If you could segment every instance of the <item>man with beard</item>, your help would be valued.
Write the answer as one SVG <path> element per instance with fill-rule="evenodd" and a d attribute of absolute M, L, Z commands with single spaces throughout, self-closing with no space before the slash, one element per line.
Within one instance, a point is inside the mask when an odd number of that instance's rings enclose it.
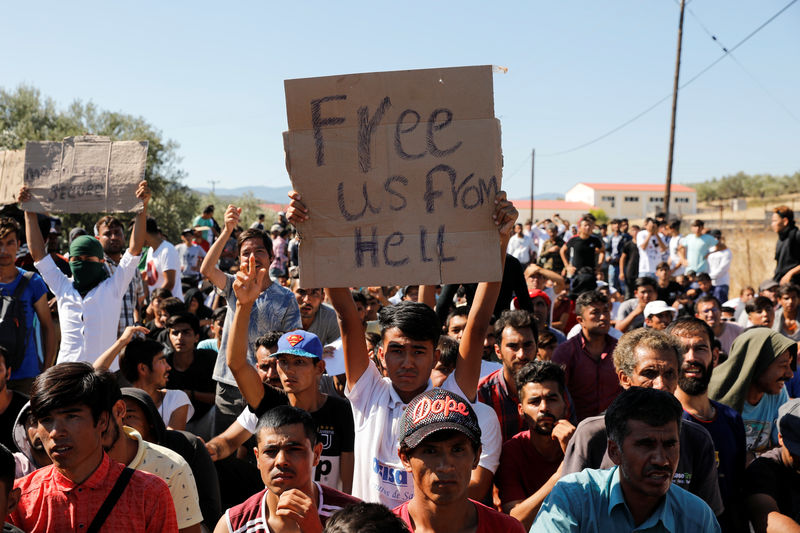
<path fill-rule="evenodd" d="M 525 365 L 517 375 L 517 387 L 520 392 L 520 414 L 524 416 L 528 430 L 518 433 L 503 445 L 500 464 L 495 479 L 495 484 L 498 489 L 502 511 L 518 519 L 528 530 L 543 501 L 560 477 L 560 465 L 567 445 L 576 428 L 566 419 L 567 411 L 565 396 L 564 370 L 553 362 L 536 360 Z"/>
<path fill-rule="evenodd" d="M 590 416 L 598 415 L 606 408 L 621 390 L 614 368 L 612 354 L 617 344 L 617 340 L 609 335 L 611 306 L 607 297 L 601 291 L 593 290 L 582 294 L 576 299 L 575 309 L 577 320 L 581 327 L 580 333 L 559 346 L 553 353 L 552 360 L 565 368 L 567 389 L 572 396 L 578 421 Z"/>
<path fill-rule="evenodd" d="M 502 363 L 503 367 L 485 377 L 478 383 L 477 399 L 493 408 L 500 422 L 503 443 L 524 429 L 524 419 L 519 410 L 518 390 L 516 384 L 516 374 L 525 364 L 535 359 L 537 351 L 536 339 L 537 335 L 536 325 L 529 312 L 521 310 L 506 310 L 495 323 L 495 352 Z"/>
<path fill-rule="evenodd" d="M 60 271 L 46 251 L 41 233 L 38 229 L 38 221 L 36 212 L 25 211 L 26 235 L 29 249 L 34 261 L 34 265 L 57 299 L 61 340 L 57 362 L 85 361 L 91 363 L 113 344 L 117 337 L 122 299 L 133 277 L 138 274 L 138 264 L 145 237 L 147 208 L 151 195 L 146 181 L 141 181 L 136 192 L 136 198 L 142 201 L 142 209 L 136 216 L 128 248 L 113 275 L 109 277 L 103 266 L 103 248 L 97 239 L 85 235 L 77 238 L 70 244 L 70 266 L 73 276 L 71 280 Z M 26 186 L 19 190 L 18 201 L 22 203 L 32 200 L 32 195 Z M 115 361 L 110 370 L 118 370 Z"/>
<path fill-rule="evenodd" d="M 302 288 L 298 286 L 293 290 L 300 312 L 300 316 L 303 330 L 313 333 L 318 337 L 324 346 L 329 344 L 339 338 L 340 334 L 336 313 L 333 308 L 323 303 L 324 296 L 322 288 Z"/>
<path fill-rule="evenodd" d="M 122 397 L 121 391 L 113 375 L 107 372 L 99 372 L 99 378 L 107 382 L 111 407 L 108 430 L 103 434 L 103 447 L 111 459 L 132 469 L 154 474 L 166 482 L 174 505 L 179 532 L 186 533 L 200 533 L 203 518 L 199 505 L 197 489 L 193 473 L 187 462 L 178 453 L 159 445 L 145 441 L 139 433 L 131 427 L 125 426 L 126 404 Z"/>
<path fill-rule="evenodd" d="M 743 486 L 746 455 L 745 430 L 740 413 L 727 406 L 709 399 L 707 389 L 716 362 L 712 351 L 713 331 L 705 322 L 693 317 L 682 317 L 668 326 L 667 332 L 678 340 L 683 348 L 683 360 L 678 379 L 678 387 L 674 393 L 684 408 L 683 418 L 699 424 L 710 433 L 717 453 L 720 494 L 726 511 L 718 518 L 723 531 L 746 531 L 746 523 L 741 516 L 742 503 L 741 492 Z"/>
<path fill-rule="evenodd" d="M 682 348 L 674 338 L 663 332 L 647 328 L 641 328 L 623 335 L 616 347 L 613 356 L 615 370 L 622 389 L 638 387 L 659 389 L 674 394 L 682 361 Z M 680 425 L 680 455 L 673 483 L 700 497 L 719 515 L 723 510 L 719 489 L 714 446 L 710 435 L 704 428 L 690 421 L 686 421 Z M 615 463 L 608 450 L 609 442 L 603 415 L 585 419 L 578 426 L 566 449 L 562 469 L 562 475 L 581 471 L 585 468 L 610 468 Z"/>
<path fill-rule="evenodd" d="M 669 531 L 674 533 L 719 532 L 720 528 L 712 512 L 704 502 L 671 482 L 684 449 L 680 436 L 682 426 L 680 402 L 664 391 L 632 386 L 618 396 L 605 414 L 604 424 L 608 429 L 607 445 L 613 468 L 600 470 L 588 469 L 565 477 L 557 483 L 545 501 L 530 533 L 550 533 L 556 531 L 584 532 L 593 531 L 617 532 L 626 531 Z"/>
<path fill-rule="evenodd" d="M 105 215 L 94 225 L 95 236 L 102 246 L 105 260 L 104 266 L 110 278 L 119 266 L 124 246 L 124 231 L 122 221 L 110 215 Z M 141 276 L 135 275 L 128 286 L 122 300 L 122 305 L 117 333 L 119 337 L 127 326 L 131 326 L 141 321 L 139 306 L 145 297 L 143 284 Z"/>

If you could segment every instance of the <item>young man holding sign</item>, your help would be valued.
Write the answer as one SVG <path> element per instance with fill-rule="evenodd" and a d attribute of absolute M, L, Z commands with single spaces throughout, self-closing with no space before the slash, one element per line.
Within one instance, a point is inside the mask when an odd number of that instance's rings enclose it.
<path fill-rule="evenodd" d="M 355 452 L 356 456 L 352 495 L 368 501 L 378 501 L 393 509 L 414 496 L 414 482 L 397 455 L 399 436 L 399 421 L 408 402 L 419 394 L 431 388 L 430 374 L 438 359 L 437 341 L 441 332 L 439 321 L 433 309 L 421 303 L 407 301 L 382 309 L 379 315 L 382 341 L 378 353 L 388 377 L 384 379 L 370 358 L 366 347 L 364 327 L 348 288 L 328 288 L 328 293 L 339 319 L 342 336 L 347 380 L 346 395 L 350 399 L 356 427 Z M 459 359 L 455 371 L 442 383 L 442 388 L 455 392 L 471 401 L 475 400 L 484 341 L 489 322 L 500 287 L 500 281 L 479 283 L 460 345 Z M 500 191 L 495 200 L 493 220 L 498 229 L 502 261 L 518 212 Z M 297 226 L 310 219 L 299 193 L 294 191 L 289 194 L 292 199 L 287 215 L 290 221 Z"/>
<path fill-rule="evenodd" d="M 82 361 L 92 363 L 116 341 L 122 300 L 133 277 L 138 274 L 138 264 L 145 237 L 145 223 L 147 216 L 147 206 L 151 196 L 147 181 L 140 181 L 135 195 L 142 203 L 142 209 L 136 216 L 128 250 L 124 254 L 113 275 L 109 276 L 103 265 L 104 253 L 102 245 L 96 238 L 84 235 L 74 239 L 70 245 L 69 265 L 73 275 L 70 280 L 56 265 L 46 250 L 35 212 L 25 211 L 26 236 L 30 252 L 34 260 L 34 265 L 57 299 L 61 333 L 61 343 L 57 362 Z M 27 187 L 21 187 L 18 200 L 21 204 L 31 200 L 32 196 Z M 115 372 L 118 368 L 118 364 L 115 360 L 109 369 Z"/>

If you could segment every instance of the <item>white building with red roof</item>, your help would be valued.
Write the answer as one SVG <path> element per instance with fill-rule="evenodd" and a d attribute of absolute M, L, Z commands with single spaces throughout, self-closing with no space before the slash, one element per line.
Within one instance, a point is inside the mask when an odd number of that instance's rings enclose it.
<path fill-rule="evenodd" d="M 638 219 L 651 216 L 657 212 L 663 211 L 665 186 L 661 184 L 598 183 L 581 182 L 574 186 L 566 194 L 564 199 L 568 202 L 581 202 L 603 210 L 610 217 L 616 218 L 623 217 Z M 671 184 L 671 198 L 670 213 L 678 216 L 697 213 L 697 196 L 695 190 L 684 185 Z"/>
<path fill-rule="evenodd" d="M 585 202 L 575 202 L 560 200 L 534 200 L 533 205 L 533 210 L 531 210 L 531 203 L 530 199 L 520 199 L 511 201 L 519 213 L 518 222 L 522 222 L 530 219 L 534 221 L 541 221 L 557 215 L 563 219 L 575 224 L 585 214 L 595 207 Z"/>

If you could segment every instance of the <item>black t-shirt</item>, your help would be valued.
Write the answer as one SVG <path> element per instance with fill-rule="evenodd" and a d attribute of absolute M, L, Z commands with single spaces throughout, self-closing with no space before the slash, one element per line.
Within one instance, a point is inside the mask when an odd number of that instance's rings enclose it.
<path fill-rule="evenodd" d="M 623 252 L 626 256 L 624 272 L 625 276 L 627 282 L 633 283 L 638 276 L 639 266 L 639 249 L 634 240 L 630 240 L 621 248 L 621 255 Z"/>
<path fill-rule="evenodd" d="M 771 496 L 777 503 L 780 513 L 800 523 L 800 473 L 783 465 L 781 458 L 781 447 L 777 447 L 763 454 L 752 462 L 746 470 L 744 489 L 747 496 L 758 494 L 765 494 Z"/>
<path fill-rule="evenodd" d="M 601 239 L 593 235 L 585 240 L 578 236 L 572 237 L 567 244 L 567 256 L 569 263 L 579 269 L 583 267 L 587 267 L 596 268 L 597 264 L 595 257 L 595 253 L 604 250 L 604 245 Z"/>
<path fill-rule="evenodd" d="M 352 410 L 349 401 L 328 395 L 324 404 L 317 411 L 310 413 L 316 424 L 323 447 L 320 461 L 315 469 L 315 480 L 335 486 L 335 480 L 339 479 L 341 452 L 354 452 L 354 424 Z M 287 393 L 265 384 L 263 399 L 254 411 L 255 415 L 260 418 L 268 410 L 279 405 L 285 405 L 289 404 Z M 325 475 L 329 479 L 322 479 Z"/>
<path fill-rule="evenodd" d="M 23 406 L 28 402 L 29 398 L 22 393 L 12 390 L 12 397 L 10 403 L 2 414 L 0 414 L 0 441 L 10 450 L 17 450 L 12 437 L 13 427 L 17 417 Z"/>
<path fill-rule="evenodd" d="M 670 281 L 667 287 L 657 287 L 657 299 L 660 300 L 665 301 L 668 305 L 672 305 L 677 297 L 683 290 L 680 284 L 674 281 Z"/>
<path fill-rule="evenodd" d="M 214 351 L 206 349 L 195 349 L 193 362 L 185 371 L 178 371 L 173 364 L 174 352 L 170 352 L 166 356 L 167 363 L 172 367 L 168 375 L 167 389 L 192 390 L 202 392 L 216 393 L 216 383 L 212 377 L 217 355 Z M 205 403 L 193 398 L 192 403 L 195 410 L 192 419 L 198 419 L 203 417 L 213 405 L 213 403 Z"/>

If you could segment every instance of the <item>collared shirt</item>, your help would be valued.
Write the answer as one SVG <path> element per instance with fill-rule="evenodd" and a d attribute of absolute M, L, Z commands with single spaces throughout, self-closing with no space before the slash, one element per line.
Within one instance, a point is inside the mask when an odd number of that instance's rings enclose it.
<path fill-rule="evenodd" d="M 139 432 L 125 425 L 122 430 L 137 441 L 137 454 L 127 466 L 136 470 L 150 473 L 157 476 L 166 482 L 174 505 L 178 527 L 184 528 L 203 522 L 203 517 L 200 507 L 195 478 L 189 465 L 181 455 L 160 445 L 144 441 Z"/>
<path fill-rule="evenodd" d="M 348 383 L 345 392 L 351 404 L 355 426 L 355 458 L 352 495 L 365 501 L 381 503 L 391 509 L 412 498 L 414 487 L 412 476 L 405 469 L 398 456 L 399 437 L 401 432 L 401 419 L 406 406 L 394 388 L 390 379 L 382 377 L 371 360 L 368 367 L 354 384 Z M 453 372 L 440 387 L 466 397 L 459 388 Z M 432 388 L 429 381 L 428 389 Z"/>
<path fill-rule="evenodd" d="M 530 531 L 531 533 L 546 532 L 598 532 L 603 531 L 692 533 L 699 532 L 709 533 L 720 532 L 720 527 L 710 508 L 698 497 L 672 484 L 661 503 L 645 521 L 637 526 L 626 502 L 621 488 L 618 466 L 607 470 L 588 469 L 564 477 L 555 486 L 543 503 Z"/>
<path fill-rule="evenodd" d="M 144 288 L 142 278 L 138 275 L 134 275 L 123 296 L 117 335 L 121 336 L 126 327 L 131 326 L 135 324 L 134 315 L 134 311 L 138 306 L 139 299 L 144 297 Z M 120 264 L 114 262 L 109 256 L 105 255 L 105 261 L 104 265 L 109 276 L 112 276 Z"/>
<path fill-rule="evenodd" d="M 113 461 L 103 452 L 103 458 L 97 469 L 82 483 L 76 484 L 61 473 L 52 465 L 44 467 L 23 478 L 16 480 L 15 487 L 21 490 L 20 500 L 15 510 L 9 515 L 12 523 L 29 533 L 56 531 L 81 533 L 86 531 L 123 469 L 122 465 Z M 124 532 L 178 532 L 172 500 L 166 483 L 158 477 L 138 470 L 132 476 L 126 488 L 113 508 L 100 531 L 109 533 Z"/>
<path fill-rule="evenodd" d="M 503 375 L 503 369 L 501 368 L 487 376 L 480 381 L 478 386 L 477 397 L 479 401 L 491 407 L 495 412 L 500 423 L 503 443 L 507 441 L 526 428 L 524 419 L 519 413 L 518 407 L 519 401 L 518 397 L 510 392 Z"/>
<path fill-rule="evenodd" d="M 126 250 L 114 274 L 102 282 L 82 297 L 73 286 L 72 281 L 61 272 L 49 254 L 34 264 L 44 280 L 57 299 L 61 334 L 61 343 L 56 363 L 79 361 L 93 362 L 116 341 L 121 307 L 123 297 L 134 275 L 138 273 L 139 256 L 133 256 Z M 119 367 L 117 358 L 110 365 L 110 371 L 116 371 Z"/>
<path fill-rule="evenodd" d="M 553 353 L 552 360 L 565 368 L 566 386 L 573 400 L 578 421 L 598 414 L 604 411 L 622 390 L 614 368 L 612 353 L 618 342 L 612 336 L 606 334 L 604 347 L 599 358 L 595 359 L 587 352 L 585 336 L 581 333 L 558 346 Z"/>

